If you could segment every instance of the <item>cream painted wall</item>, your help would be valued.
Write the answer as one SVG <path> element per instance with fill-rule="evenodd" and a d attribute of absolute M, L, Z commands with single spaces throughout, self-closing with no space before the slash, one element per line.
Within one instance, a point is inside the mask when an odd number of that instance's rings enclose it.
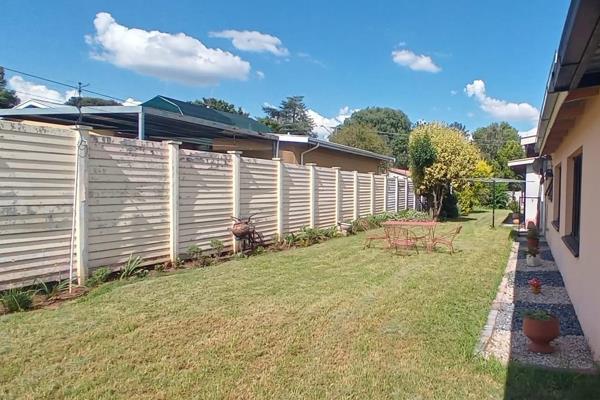
<path fill-rule="evenodd" d="M 548 200 L 546 227 L 546 236 L 561 273 L 586 337 L 593 351 L 595 360 L 600 361 L 600 248 L 598 242 L 600 223 L 600 211 L 598 205 L 600 197 L 600 95 L 587 104 L 584 114 L 578 118 L 575 126 L 565 138 L 559 147 L 552 155 L 552 166 L 561 165 L 561 216 L 560 231 L 556 230 L 550 223 L 557 218 L 553 214 L 554 204 Z M 580 149 L 583 151 L 580 242 L 580 254 L 578 258 L 573 256 L 560 237 L 570 233 L 570 202 L 569 183 L 572 170 L 568 163 L 569 158 Z"/>

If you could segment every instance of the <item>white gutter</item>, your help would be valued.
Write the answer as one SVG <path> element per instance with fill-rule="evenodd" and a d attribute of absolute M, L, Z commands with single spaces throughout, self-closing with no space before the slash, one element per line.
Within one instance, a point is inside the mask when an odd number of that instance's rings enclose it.
<path fill-rule="evenodd" d="M 301 165 L 304 165 L 304 155 L 315 150 L 320 147 L 320 142 L 317 142 L 316 146 L 313 147 L 301 153 Z"/>

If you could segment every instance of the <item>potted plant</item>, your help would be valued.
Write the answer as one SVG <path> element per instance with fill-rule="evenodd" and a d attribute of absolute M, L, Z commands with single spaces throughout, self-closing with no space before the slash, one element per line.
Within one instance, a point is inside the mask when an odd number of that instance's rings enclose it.
<path fill-rule="evenodd" d="M 523 314 L 523 332 L 530 340 L 528 347 L 528 351 L 539 353 L 551 353 L 556 350 L 549 343 L 560 335 L 560 323 L 557 317 L 544 310 L 526 310 Z"/>
<path fill-rule="evenodd" d="M 530 221 L 528 224 L 527 240 L 528 246 L 529 248 L 533 248 L 538 249 L 539 245 L 539 233 L 535 223 L 534 223 Z"/>
<path fill-rule="evenodd" d="M 540 265 L 541 264 L 540 260 L 538 256 L 540 250 L 536 247 L 528 247 L 526 259 L 527 266 L 532 267 L 536 267 Z"/>
<path fill-rule="evenodd" d="M 532 293 L 536 294 L 536 295 L 541 293 L 541 289 L 542 285 L 541 281 L 537 278 L 533 278 L 529 280 L 528 279 L 528 283 L 532 292 Z"/>

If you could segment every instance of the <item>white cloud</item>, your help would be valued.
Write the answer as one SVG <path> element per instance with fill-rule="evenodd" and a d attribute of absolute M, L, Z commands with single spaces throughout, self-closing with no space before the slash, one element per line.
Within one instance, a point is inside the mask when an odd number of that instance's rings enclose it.
<path fill-rule="evenodd" d="M 494 98 L 487 96 L 485 84 L 484 80 L 475 80 L 471 83 L 466 85 L 464 90 L 468 97 L 473 97 L 478 101 L 480 108 L 493 117 L 498 119 L 510 121 L 529 121 L 536 125 L 539 117 L 539 110 L 528 103 L 514 103 L 499 99 Z"/>
<path fill-rule="evenodd" d="M 450 93 L 453 97 L 455 95 L 459 92 L 455 90 L 451 90 Z"/>
<path fill-rule="evenodd" d="M 119 67 L 165 80 L 171 80 L 193 85 L 214 85 L 225 79 L 246 80 L 251 68 L 250 64 L 239 57 L 220 49 L 207 48 L 202 42 L 195 38 L 182 33 L 173 34 L 126 27 L 117 23 L 110 13 L 101 12 L 96 15 L 94 22 L 96 33 L 92 36 L 86 36 L 86 41 L 92 48 L 92 58 L 110 63 Z"/>
<path fill-rule="evenodd" d="M 58 103 L 65 103 L 70 97 L 78 95 L 75 90 L 70 90 L 63 92 L 48 88 L 47 86 L 28 81 L 18 75 L 14 75 L 8 81 L 8 86 L 17 92 L 17 97 L 23 102 L 33 99 L 43 100 Z"/>
<path fill-rule="evenodd" d="M 256 71 L 257 78 L 261 80 L 265 78 L 265 76 L 264 72 L 260 71 Z"/>
<path fill-rule="evenodd" d="M 121 104 L 124 106 L 136 106 L 141 104 L 143 102 L 134 99 L 130 97 L 129 97 Z"/>
<path fill-rule="evenodd" d="M 418 71 L 422 71 L 434 73 L 440 72 L 441 68 L 434 63 L 431 57 L 424 55 L 419 55 L 410 50 L 402 49 L 404 50 L 396 50 L 392 52 L 392 58 L 394 62 L 400 65 L 405 66 L 413 70 Z"/>
<path fill-rule="evenodd" d="M 317 133 L 319 138 L 327 140 L 334 128 L 344 122 L 344 120 L 350 117 L 352 113 L 357 111 L 360 109 L 351 109 L 347 106 L 341 108 L 336 116 L 329 118 L 323 116 L 317 112 L 311 109 L 307 110 L 308 114 L 312 119 L 314 123 L 314 127 L 313 132 Z"/>
<path fill-rule="evenodd" d="M 10 89 L 15 90 L 19 99 L 23 102 L 30 100 L 42 100 L 62 104 L 69 100 L 72 96 L 77 98 L 78 94 L 77 90 L 72 89 L 62 92 L 49 88 L 42 84 L 38 84 L 26 80 L 19 75 L 14 75 L 8 81 L 8 85 Z M 121 104 L 127 106 L 138 105 L 142 103 L 130 97 Z"/>
<path fill-rule="evenodd" d="M 209 36 L 217 38 L 222 38 L 231 39 L 233 46 L 239 50 L 253 52 L 268 52 L 278 56 L 288 56 L 289 52 L 287 48 L 283 47 L 282 42 L 278 37 L 256 31 L 251 31 L 225 30 L 218 32 L 209 32 Z"/>

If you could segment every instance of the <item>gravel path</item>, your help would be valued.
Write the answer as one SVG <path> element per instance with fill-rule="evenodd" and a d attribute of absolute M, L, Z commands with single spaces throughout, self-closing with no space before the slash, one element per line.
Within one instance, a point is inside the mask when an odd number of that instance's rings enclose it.
<path fill-rule="evenodd" d="M 510 360 L 541 367 L 595 371 L 595 367 L 589 347 L 585 338 L 561 276 L 546 243 L 540 243 L 541 267 L 527 267 L 526 262 L 526 240 L 514 243 L 508 263 L 495 300 L 491 308 L 487 323 L 482 332 L 476 352 L 486 358 L 495 357 L 506 365 Z M 549 354 L 530 353 L 527 349 L 528 340 L 522 333 L 522 313 L 529 309 L 547 310 L 558 317 L 561 324 L 560 335 L 552 344 L 556 347 L 556 352 Z M 542 293 L 538 295 L 531 293 L 527 281 L 535 277 L 542 281 Z"/>

